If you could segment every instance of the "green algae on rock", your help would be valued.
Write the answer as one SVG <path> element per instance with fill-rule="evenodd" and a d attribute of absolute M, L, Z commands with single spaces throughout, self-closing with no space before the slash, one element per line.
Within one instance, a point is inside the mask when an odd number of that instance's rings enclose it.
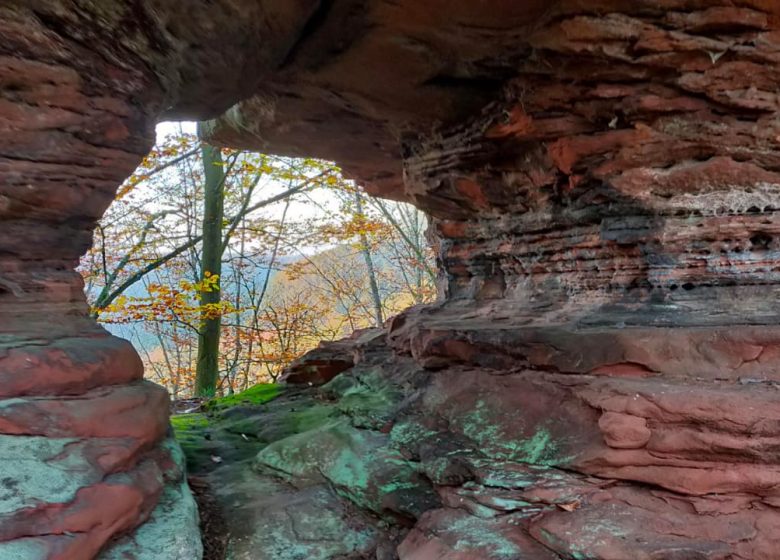
<path fill-rule="evenodd" d="M 388 445 L 389 437 L 382 433 L 354 428 L 345 421 L 337 421 L 314 430 L 302 433 L 271 444 L 259 453 L 255 462 L 255 468 L 261 472 L 269 470 L 298 485 L 324 480 L 330 483 L 338 493 L 356 504 L 380 515 L 391 511 L 394 515 L 408 516 L 415 518 L 438 501 L 429 482 L 418 474 L 416 466 Z"/>

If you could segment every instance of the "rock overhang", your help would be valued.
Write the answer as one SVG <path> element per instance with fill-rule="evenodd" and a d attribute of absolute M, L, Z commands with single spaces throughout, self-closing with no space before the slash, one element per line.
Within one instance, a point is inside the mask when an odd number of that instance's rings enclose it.
<path fill-rule="evenodd" d="M 624 324 L 642 314 L 646 324 L 704 325 L 721 316 L 721 322 L 766 323 L 779 315 L 772 305 L 760 308 L 760 285 L 772 290 L 777 281 L 772 266 L 777 226 L 773 211 L 780 205 L 777 47 L 779 5 L 761 0 L 698 2 L 563 1 L 550 3 L 499 3 L 487 9 L 480 3 L 393 3 L 335 4 L 312 19 L 286 61 L 256 95 L 239 103 L 211 124 L 210 138 L 218 144 L 334 159 L 372 194 L 411 202 L 432 215 L 449 299 L 482 300 L 504 299 L 527 303 L 517 313 L 535 315 L 547 305 L 589 322 Z"/>
<path fill-rule="evenodd" d="M 272 70 L 253 96 L 238 103 L 210 125 L 209 139 L 218 144 L 230 147 L 333 160 L 374 195 L 398 199 L 409 199 L 403 188 L 403 163 L 405 144 L 442 127 L 458 123 L 500 96 L 505 81 L 513 75 L 517 59 L 529 56 L 531 51 L 522 38 L 532 32 L 540 17 L 551 10 L 548 2 L 494 2 L 489 8 L 480 2 L 404 2 L 322 2 L 281 64 Z"/>
<path fill-rule="evenodd" d="M 465 511 L 448 507 L 468 497 L 473 487 L 452 488 L 449 476 L 436 483 L 437 464 L 467 437 L 477 454 L 492 453 L 502 474 L 549 467 L 550 460 L 571 471 L 563 489 L 587 485 L 582 503 L 548 501 L 538 527 L 499 526 L 522 546 L 538 549 L 531 536 L 563 556 L 582 553 L 604 558 L 626 557 L 623 536 L 643 536 L 643 555 L 683 554 L 772 560 L 777 549 L 778 434 L 774 401 L 780 361 L 777 298 L 780 261 L 778 80 L 778 3 L 771 0 L 577 0 L 553 2 L 350 2 L 217 0 L 213 3 L 9 0 L 0 7 L 0 131 L 0 317 L 0 378 L 7 378 L 4 407 L 10 414 L 3 435 L 44 449 L 46 437 L 83 438 L 71 451 L 87 461 L 109 443 L 117 472 L 83 490 L 86 502 L 40 504 L 40 525 L 32 529 L 25 508 L 13 511 L 12 536 L 32 535 L 41 559 L 75 543 L 60 532 L 76 529 L 94 553 L 119 534 L 69 520 L 86 503 L 108 504 L 116 486 L 143 506 L 103 515 L 125 533 L 149 517 L 162 489 L 160 475 L 176 489 L 183 478 L 161 436 L 166 406 L 161 397 L 137 382 L 142 373 L 132 349 L 106 336 L 89 317 L 74 264 L 89 242 L 90 230 L 120 183 L 152 144 L 154 123 L 161 118 L 215 118 L 211 140 L 225 145 L 335 160 L 376 194 L 412 201 L 433 215 L 448 303 L 411 311 L 391 322 L 376 373 L 386 379 L 402 363 L 410 369 L 400 388 L 429 395 L 411 415 L 436 422 L 443 444 L 418 450 L 446 510 L 425 512 L 400 555 L 403 559 L 425 558 L 428 550 L 485 544 L 469 540 L 474 518 L 432 544 L 423 537 Z M 666 526 L 631 522 L 611 537 L 608 530 L 630 517 L 633 506 L 646 511 L 641 519 L 671 519 L 685 543 L 665 537 Z M 67 420 L 79 398 L 103 418 L 99 435 L 89 423 Z M 11 436 L 45 420 L 40 436 Z M 125 431 L 127 413 L 148 419 Z M 525 504 L 512 503 L 515 517 L 527 519 Z M 132 403 L 125 415 L 106 405 Z M 480 501 L 506 506 L 496 494 Z M 545 471 L 542 486 L 561 477 Z M 346 361 L 326 355 L 325 366 Z M 131 441 L 114 447 L 114 435 Z M 342 375 L 366 376 L 353 368 Z"/>

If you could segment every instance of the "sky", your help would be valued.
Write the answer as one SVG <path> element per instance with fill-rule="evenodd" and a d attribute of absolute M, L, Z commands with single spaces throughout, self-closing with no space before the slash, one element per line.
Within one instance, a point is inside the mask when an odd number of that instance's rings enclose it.
<path fill-rule="evenodd" d="M 156 130 L 158 141 L 166 136 L 179 133 L 180 132 L 195 134 L 196 132 L 196 123 L 192 121 L 182 121 L 180 122 L 170 121 L 158 123 Z"/>
<path fill-rule="evenodd" d="M 288 211 L 288 216 L 295 217 L 296 220 L 304 220 L 317 217 L 325 211 L 338 211 L 338 203 L 333 195 L 322 189 L 319 189 L 308 196 L 313 203 L 292 202 Z M 194 121 L 184 121 L 178 122 L 168 121 L 159 123 L 156 128 L 157 139 L 158 143 L 167 136 L 183 133 L 195 134 L 197 127 Z M 284 203 L 282 202 L 268 208 L 264 213 L 273 217 L 280 217 L 284 209 Z M 280 185 L 276 191 L 264 190 L 258 199 L 266 198 L 284 190 L 286 185 Z"/>

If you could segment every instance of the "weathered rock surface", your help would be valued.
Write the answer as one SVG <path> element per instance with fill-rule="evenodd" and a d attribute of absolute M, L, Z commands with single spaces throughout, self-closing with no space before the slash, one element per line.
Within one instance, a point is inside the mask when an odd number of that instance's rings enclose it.
<path fill-rule="evenodd" d="M 413 513 L 406 537 L 394 551 L 401 559 L 538 558 L 776 558 L 780 538 L 777 381 L 780 374 L 776 212 L 780 204 L 777 75 L 777 6 L 766 2 L 555 2 L 528 27 L 488 25 L 480 30 L 504 50 L 481 61 L 482 77 L 504 75 L 502 89 L 479 111 L 441 115 L 434 131 L 427 105 L 414 105 L 415 114 L 391 115 L 384 104 L 363 99 L 402 145 L 403 175 L 387 166 L 384 174 L 366 173 L 367 164 L 381 167 L 380 150 L 341 160 L 382 195 L 408 200 L 432 214 L 442 270 L 442 302 L 410 311 L 391 321 L 386 338 L 394 353 L 380 369 L 389 380 L 394 367 L 411 357 L 418 385 L 404 388 L 385 426 L 362 426 L 390 434 L 382 446 L 413 462 L 441 500 Z M 247 100 L 214 125 L 214 139 L 244 146 L 274 146 L 301 121 L 286 129 L 288 101 L 282 95 Z M 302 485 L 314 471 L 329 480 L 331 446 L 299 453 L 305 433 L 270 445 L 275 457 L 284 448 L 309 466 L 274 473 Z M 295 78 L 308 85 L 327 83 L 348 99 L 374 84 L 333 85 L 332 76 L 351 59 L 347 56 Z M 466 62 L 458 69 L 471 80 L 479 76 Z M 318 123 L 306 125 L 327 136 L 335 132 Z M 362 375 L 359 365 L 333 379 Z M 347 489 L 343 497 L 366 509 Z M 376 128 L 365 126 L 365 138 L 374 138 Z M 382 12 L 367 10 L 379 22 Z"/>
<path fill-rule="evenodd" d="M 778 276 L 780 4 L 772 0 L 570 0 L 475 2 L 217 0 L 213 2 L 46 0 L 6 0 L 0 7 L 0 448 L 6 460 L 0 468 L 0 552 L 9 558 L 90 559 L 99 554 L 197 556 L 191 507 L 166 438 L 166 398 L 142 380 L 140 361 L 128 344 L 108 336 L 89 316 L 75 264 L 91 242 L 91 230 L 121 182 L 149 149 L 156 120 L 168 117 L 211 118 L 232 107 L 211 125 L 214 143 L 335 159 L 376 194 L 410 201 L 430 213 L 441 266 L 441 303 L 409 311 L 391 322 L 385 335 L 330 345 L 292 367 L 288 381 L 326 385 L 293 391 L 267 405 L 219 410 L 219 436 L 190 451 L 190 465 L 226 482 L 214 488 L 233 527 L 232 553 L 236 558 L 421 558 L 774 559 L 780 546 L 777 382 L 780 375 Z M 172 519 L 187 523 L 180 542 L 164 542 L 153 536 Z M 326 513 L 315 521 L 313 503 Z"/>
<path fill-rule="evenodd" d="M 109 544 L 151 518 L 149 527 L 115 547 L 112 557 L 196 560 L 200 555 L 192 499 L 166 445 L 168 401 L 165 391 L 141 382 L 142 363 L 128 342 L 108 336 L 89 316 L 81 279 L 74 269 L 81 254 L 90 246 L 94 224 L 112 199 L 118 185 L 136 167 L 153 142 L 155 124 L 165 109 L 196 110 L 212 116 L 240 98 L 242 88 L 250 87 L 239 68 L 260 62 L 271 50 L 244 51 L 245 37 L 256 34 L 262 17 L 249 24 L 235 14 L 244 8 L 228 1 L 182 18 L 177 2 L 139 4 L 119 1 L 95 2 L 9 0 L 0 3 L 0 387 L 0 473 L 0 558 L 90 560 Z M 214 42 L 226 21 L 234 21 L 233 48 L 220 37 L 222 56 L 192 47 L 193 41 Z M 176 522 L 182 542 L 162 542 L 158 526 Z M 280 10 L 278 21 L 265 20 L 283 38 L 291 27 L 275 24 L 296 17 L 295 10 Z"/>
<path fill-rule="evenodd" d="M 355 331 L 348 339 L 332 341 L 322 341 L 317 348 L 307 353 L 294 361 L 286 368 L 279 381 L 292 384 L 298 384 L 321 385 L 327 383 L 340 373 L 350 368 L 365 357 L 366 352 L 378 345 L 384 345 L 384 337 L 382 332 L 375 329 L 364 329 Z"/>
<path fill-rule="evenodd" d="M 540 372 L 523 368 L 504 371 L 461 365 L 426 372 L 412 359 L 375 344 L 356 365 L 321 387 L 288 388 L 270 403 L 217 410 L 197 424 L 183 423 L 191 470 L 208 481 L 224 514 L 233 559 L 367 558 L 425 560 L 598 558 L 612 560 L 674 558 L 739 559 L 774 559 L 780 546 L 780 471 L 777 467 L 777 391 L 764 386 L 721 384 L 709 387 L 649 379 Z"/>
<path fill-rule="evenodd" d="M 198 509 L 184 477 L 185 459 L 179 445 L 171 438 L 164 444 L 173 463 L 167 475 L 169 484 L 165 487 L 156 506 L 145 523 L 134 532 L 113 543 L 99 555 L 99 560 L 156 560 L 160 559 L 181 560 L 193 560 L 201 557 L 203 552 L 200 532 L 198 528 Z"/>

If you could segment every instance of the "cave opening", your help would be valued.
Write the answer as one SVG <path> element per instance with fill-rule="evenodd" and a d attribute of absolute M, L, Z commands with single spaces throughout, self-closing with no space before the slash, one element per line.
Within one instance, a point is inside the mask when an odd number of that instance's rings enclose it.
<path fill-rule="evenodd" d="M 767 2 L 5 2 L 0 6 L 0 557 L 30 560 L 197 560 L 203 556 L 198 513 L 186 475 L 222 517 L 204 517 L 202 529 L 231 557 L 257 560 L 376 558 L 378 560 L 710 557 L 773 560 L 780 546 L 778 254 L 773 240 L 779 235 L 778 7 Z M 144 235 L 168 253 L 195 238 L 199 212 L 147 206 L 133 235 L 119 237 L 130 251 L 110 247 L 112 228 L 122 225 L 121 215 L 99 221 L 155 142 L 156 124 L 169 118 L 206 122 L 201 145 L 179 145 L 203 165 L 203 180 L 234 165 L 265 165 L 259 157 L 233 153 L 277 154 L 268 171 L 298 182 L 330 176 L 324 167 L 296 173 L 291 158 L 336 163 L 371 196 L 412 204 L 428 216 L 438 301 L 421 303 L 385 321 L 368 296 L 365 315 L 382 325 L 321 345 L 290 364 L 284 385 L 228 388 L 204 410 L 180 416 L 174 433 L 166 390 L 144 379 L 144 360 L 128 341 L 108 333 L 96 321 L 76 268 L 96 238 L 92 253 L 104 283 Z M 181 264 L 201 300 L 154 287 L 163 302 L 152 313 L 179 311 L 180 302 L 202 301 L 222 276 L 196 260 Z M 237 189 L 211 224 L 224 235 L 237 211 L 263 201 L 246 195 L 251 183 L 240 179 L 222 182 Z M 367 221 L 340 222 L 330 232 L 369 235 Z M 266 249 L 282 237 L 268 226 Z M 335 268 L 354 273 L 361 259 Z M 175 150 L 151 165 L 168 165 Z"/>

